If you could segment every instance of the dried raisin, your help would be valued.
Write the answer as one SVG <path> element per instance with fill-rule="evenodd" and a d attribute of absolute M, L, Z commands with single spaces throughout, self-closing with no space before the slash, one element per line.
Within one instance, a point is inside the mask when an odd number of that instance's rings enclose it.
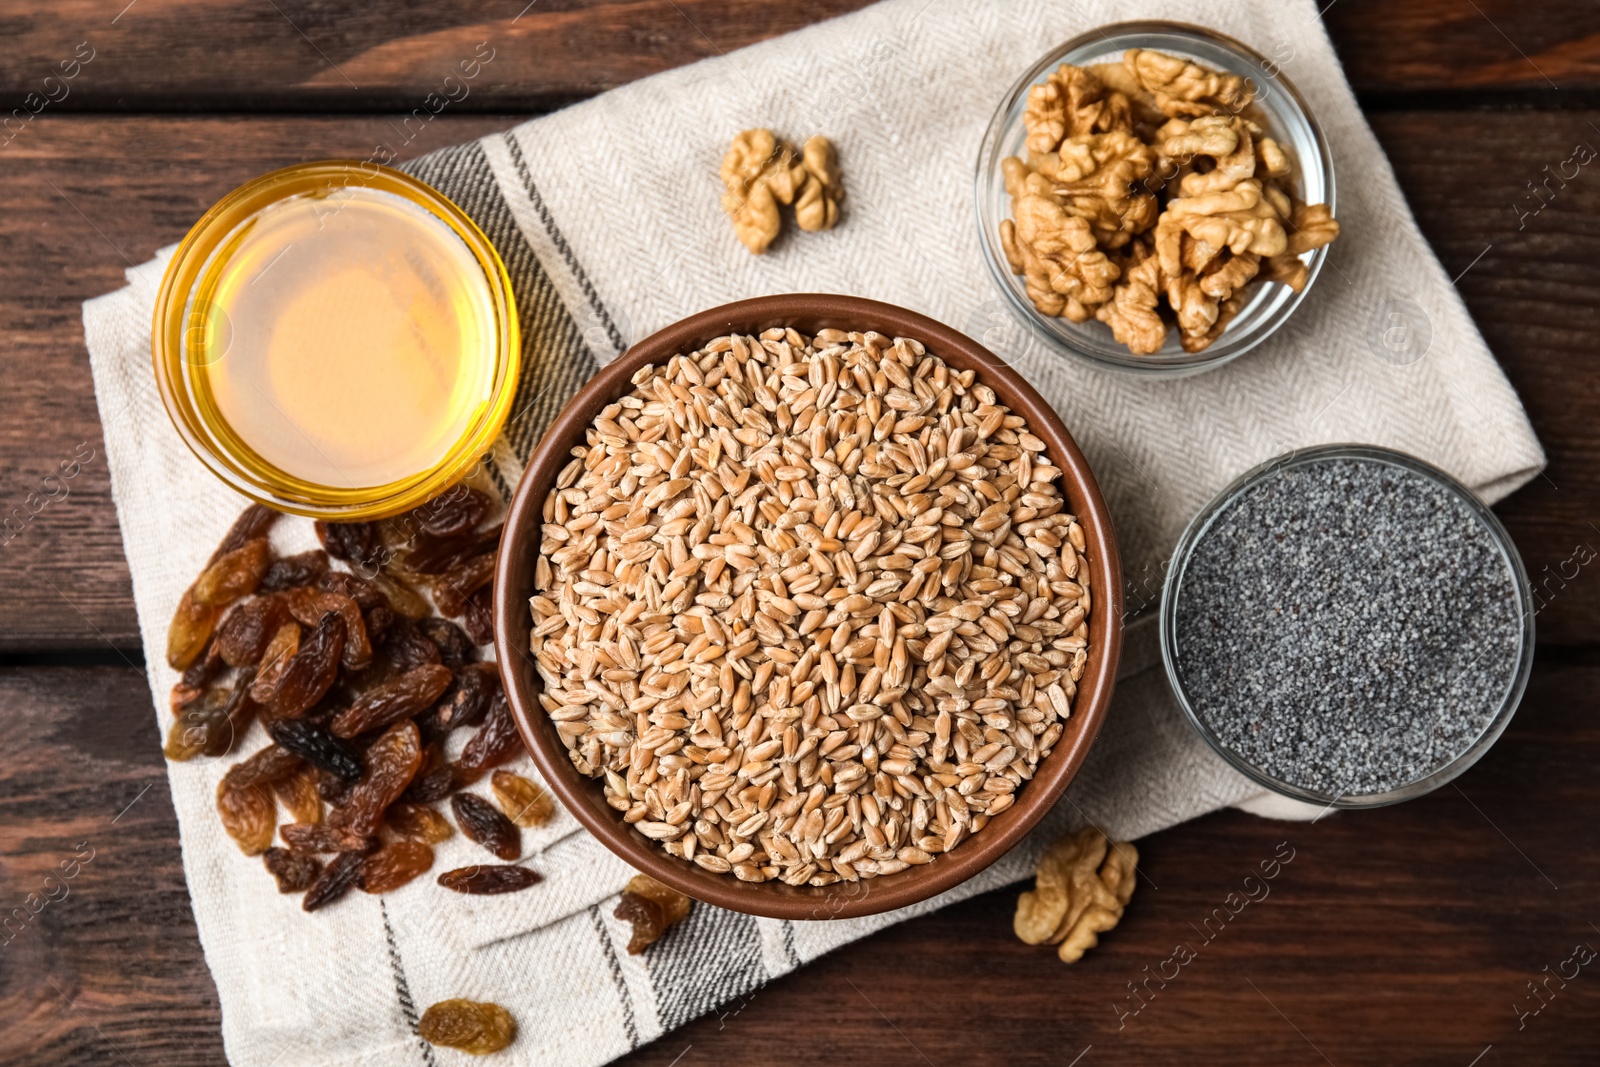
<path fill-rule="evenodd" d="M 342 897 L 357 882 L 364 859 L 363 854 L 355 852 L 344 852 L 335 857 L 317 876 L 308 888 L 302 902 L 302 909 L 308 912 L 316 910 Z"/>
<path fill-rule="evenodd" d="M 365 771 L 345 802 L 331 813 L 329 819 L 337 825 L 366 834 L 375 832 L 385 811 L 405 790 L 421 765 L 423 752 L 415 723 L 405 722 L 393 725 L 367 749 Z"/>
<path fill-rule="evenodd" d="M 638 874 L 630 880 L 614 913 L 615 917 L 631 923 L 633 928 L 628 949 L 629 954 L 637 955 L 661 938 L 669 928 L 687 916 L 692 905 L 690 898 L 643 874 Z"/>
<path fill-rule="evenodd" d="M 386 572 L 381 571 L 372 575 L 369 580 L 374 587 L 386 596 L 393 611 L 412 619 L 419 620 L 430 616 L 432 609 L 418 591 L 399 578 Z"/>
<path fill-rule="evenodd" d="M 352 705 L 334 717 L 331 730 L 337 737 L 350 738 L 414 715 L 432 705 L 451 683 L 452 672 L 442 665 L 430 664 L 402 674 L 358 695 Z"/>
<path fill-rule="evenodd" d="M 218 786 L 216 801 L 219 815 L 226 831 L 246 855 L 259 855 L 270 846 L 276 826 L 276 806 L 268 789 L 262 785 L 232 786 L 225 778 Z"/>
<path fill-rule="evenodd" d="M 260 504 L 251 504 L 244 509 L 218 547 L 208 559 L 207 566 L 211 566 L 224 556 L 242 547 L 249 542 L 265 537 L 281 513 Z"/>
<path fill-rule="evenodd" d="M 299 626 L 292 621 L 287 621 L 281 625 L 264 650 L 257 670 L 251 685 L 251 696 L 261 704 L 270 703 L 280 681 L 299 648 L 301 633 Z"/>
<path fill-rule="evenodd" d="M 438 811 L 425 805 L 397 803 L 388 810 L 385 817 L 385 825 L 393 834 L 401 839 L 419 841 L 426 844 L 436 844 L 451 837 L 454 831 L 448 820 Z"/>
<path fill-rule="evenodd" d="M 298 622 L 308 627 L 318 626 L 322 618 L 330 612 L 337 614 L 345 629 L 345 639 L 341 659 L 342 665 L 351 670 L 361 670 L 371 662 L 372 650 L 361 609 L 355 600 L 343 594 L 308 588 L 290 590 L 286 597 L 288 610 Z"/>
<path fill-rule="evenodd" d="M 433 865 L 434 851 L 428 844 L 417 841 L 402 840 L 388 844 L 366 856 L 359 875 L 359 884 L 364 891 L 371 894 L 380 894 L 402 886 L 428 870 Z"/>
<path fill-rule="evenodd" d="M 366 854 L 378 846 L 378 841 L 374 836 L 318 823 L 290 823 L 281 827 L 279 832 L 288 846 L 297 851 L 307 853 L 354 852 Z"/>
<path fill-rule="evenodd" d="M 397 620 L 381 650 L 384 661 L 397 671 L 408 671 L 427 664 L 436 664 L 441 662 L 439 647 L 409 619 Z"/>
<path fill-rule="evenodd" d="M 225 728 L 226 720 L 225 707 L 228 694 L 218 691 L 210 691 L 184 707 L 170 728 L 163 750 L 166 759 L 177 762 L 185 762 L 194 758 L 202 752 L 208 739 L 214 731 Z"/>
<path fill-rule="evenodd" d="M 270 786 L 288 778 L 302 768 L 304 762 L 295 754 L 277 745 L 270 745 L 231 767 L 224 776 L 223 783 L 232 789 L 244 789 L 259 786 Z"/>
<path fill-rule="evenodd" d="M 413 524 L 429 534 L 445 538 L 458 536 L 474 529 L 487 514 L 490 502 L 486 495 L 464 484 L 459 483 L 402 516 L 398 521 L 404 528 L 411 528 Z"/>
<path fill-rule="evenodd" d="M 274 847 L 268 849 L 262 854 L 265 867 L 276 879 L 280 893 L 298 892 L 308 888 L 322 869 L 322 863 L 311 856 L 295 853 L 287 849 Z"/>
<path fill-rule="evenodd" d="M 521 836 L 517 826 L 503 814 L 482 798 L 470 793 L 458 793 L 451 798 L 452 809 L 459 827 L 467 838 L 480 844 L 500 859 L 509 861 L 518 859 L 521 854 Z"/>
<path fill-rule="evenodd" d="M 276 743 L 316 767 L 346 781 L 356 781 L 363 773 L 362 763 L 354 753 L 325 730 L 305 721 L 284 719 L 272 722 L 266 727 Z"/>
<path fill-rule="evenodd" d="M 347 523 L 316 521 L 315 531 L 324 548 L 332 558 L 355 564 L 371 564 L 382 544 L 377 525 L 371 522 L 351 522 Z"/>
<path fill-rule="evenodd" d="M 463 784 L 474 782 L 489 770 L 503 764 L 524 751 L 520 735 L 510 714 L 504 690 L 496 690 L 491 696 L 484 723 L 468 742 L 457 761 L 458 780 Z"/>
<path fill-rule="evenodd" d="M 450 871 L 438 876 L 438 884 L 459 893 L 474 895 L 489 895 L 516 892 L 543 881 L 541 874 L 528 868 L 516 865 L 475 865 Z"/>
<path fill-rule="evenodd" d="M 317 769 L 310 766 L 303 766 L 294 773 L 274 783 L 273 790 L 294 823 L 318 824 L 322 820 L 323 804 L 318 788 Z"/>
<path fill-rule="evenodd" d="M 432 587 L 433 599 L 442 614 L 451 617 L 458 617 L 464 613 L 468 598 L 491 581 L 495 573 L 496 556 L 491 553 L 469 559 L 434 581 Z"/>
<path fill-rule="evenodd" d="M 219 558 L 204 571 L 192 586 L 194 598 L 197 603 L 219 607 L 227 605 L 255 591 L 269 564 L 270 554 L 268 543 L 263 537 L 249 542 Z"/>
<path fill-rule="evenodd" d="M 484 530 L 453 538 L 442 538 L 424 534 L 417 537 L 411 549 L 396 560 L 396 564 L 413 573 L 429 575 L 445 574 L 476 557 L 497 552 L 503 529 L 499 524 Z"/>
<path fill-rule="evenodd" d="M 462 615 L 462 624 L 471 640 L 479 645 L 493 644 L 494 636 L 493 611 L 493 585 L 485 585 L 472 594 L 467 600 Z"/>
<path fill-rule="evenodd" d="M 417 628 L 437 646 L 441 663 L 454 670 L 477 660 L 477 646 L 470 637 L 456 624 L 444 618 L 433 617 L 417 620 Z"/>
<path fill-rule="evenodd" d="M 516 1037 L 516 1022 L 506 1009 L 497 1004 L 460 999 L 450 999 L 430 1006 L 418 1022 L 418 1034 L 431 1045 L 454 1048 L 470 1054 L 481 1055 L 497 1052 L 509 1046 Z"/>
<path fill-rule="evenodd" d="M 546 825 L 554 816 L 555 808 L 553 799 L 543 788 L 528 778 L 506 771 L 495 771 L 491 779 L 491 787 L 495 800 L 501 811 L 519 827 L 530 828 Z"/>
<path fill-rule="evenodd" d="M 259 663 L 268 647 L 283 624 L 289 621 L 289 613 L 282 598 L 274 595 L 251 598 L 230 612 L 216 630 L 215 645 L 222 661 L 232 667 L 253 666 Z"/>
<path fill-rule="evenodd" d="M 329 571 L 328 554 L 319 548 L 280 559 L 270 564 L 257 589 L 265 591 L 286 591 L 293 588 L 315 584 Z"/>
<path fill-rule="evenodd" d="M 428 804 L 442 800 L 462 785 L 454 765 L 441 758 L 437 763 L 433 763 L 415 777 L 402 799 L 409 803 Z"/>
<path fill-rule="evenodd" d="M 483 719 L 494 693 L 501 689 L 501 682 L 497 665 L 490 663 L 469 664 L 459 671 L 451 687 L 444 695 L 437 706 L 437 720 L 439 727 L 446 730 L 478 724 Z"/>
<path fill-rule="evenodd" d="M 272 708 L 278 716 L 296 717 L 314 706 L 331 687 L 337 675 L 345 641 L 345 627 L 337 614 L 324 615 L 315 629 L 300 645 L 279 679 L 272 697 Z"/>
<path fill-rule="evenodd" d="M 221 611 L 221 607 L 203 603 L 197 600 L 192 586 L 181 598 L 169 628 L 166 656 L 169 666 L 177 670 L 186 670 L 205 650 Z"/>

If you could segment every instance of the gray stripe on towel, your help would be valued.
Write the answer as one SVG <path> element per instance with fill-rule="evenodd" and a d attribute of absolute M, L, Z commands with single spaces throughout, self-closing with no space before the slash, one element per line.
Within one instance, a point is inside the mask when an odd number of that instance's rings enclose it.
<path fill-rule="evenodd" d="M 516 397 L 504 433 L 517 459 L 525 461 L 563 404 L 599 369 L 578 327 L 520 229 L 502 195 L 480 145 L 475 142 L 434 152 L 406 164 L 401 168 L 438 189 L 459 206 L 480 227 L 499 253 L 512 283 L 522 335 L 522 364 Z"/>
<path fill-rule="evenodd" d="M 698 903 L 686 919 L 646 952 L 661 1024 L 668 1032 L 761 984 L 766 976 L 758 927 L 753 917 Z"/>

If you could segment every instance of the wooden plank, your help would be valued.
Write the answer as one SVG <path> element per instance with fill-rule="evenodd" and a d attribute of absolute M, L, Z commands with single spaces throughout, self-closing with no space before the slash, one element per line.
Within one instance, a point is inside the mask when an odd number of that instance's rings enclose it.
<path fill-rule="evenodd" d="M 0 244 L 10 252 L 0 263 L 0 372 L 6 376 L 8 401 L 0 410 L 0 515 L 26 508 L 29 492 L 61 492 L 43 478 L 84 447 L 94 454 L 58 499 L 0 550 L 0 600 L 9 608 L 0 653 L 45 648 L 138 647 L 127 574 L 111 501 L 81 325 L 81 301 L 119 286 L 124 268 L 178 238 L 213 200 L 251 176 L 300 159 L 367 153 L 379 139 L 397 139 L 385 117 L 111 117 L 48 115 L 25 140 L 0 151 L 0 174 L 11 208 L 0 216 Z M 1600 227 L 1600 178 L 1585 168 L 1533 216 L 1528 183 L 1563 164 L 1600 112 L 1475 113 L 1466 137 L 1459 117 L 1423 112 L 1386 113 L 1372 119 L 1425 233 L 1458 283 L 1468 306 L 1521 394 L 1552 459 L 1550 473 L 1501 508 L 1532 572 L 1552 583 L 1539 619 L 1541 639 L 1569 645 L 1600 638 L 1600 571 L 1570 564 L 1580 542 L 1600 550 L 1600 423 L 1600 387 L 1592 339 L 1600 333 L 1600 264 L 1592 252 Z M 444 115 L 403 150 L 412 155 L 510 126 L 514 117 Z"/>
<path fill-rule="evenodd" d="M 865 0 L 824 0 L 804 5 L 738 0 L 578 0 L 560 5 L 511 0 L 465 6 L 412 2 L 382 5 L 286 0 L 270 5 L 241 5 L 222 0 L 138 0 L 133 4 L 64 0 L 43 13 L 25 0 L 4 0 L 0 7 L 8 61 L 0 71 L 0 99 L 21 107 L 30 91 L 52 99 L 47 108 L 71 111 L 410 111 L 461 63 L 491 55 L 452 108 L 470 111 L 538 112 L 696 59 L 716 55 L 864 6 Z M 1511 0 L 1338 1 L 1324 7 L 1326 24 L 1357 92 L 1369 94 L 1517 89 L 1538 106 L 1573 106 L 1572 97 L 1600 87 L 1600 36 L 1594 25 L 1554 4 L 1531 6 Z M 1307 43 L 1318 28 L 1308 23 L 1304 40 L 1273 41 L 1271 50 L 1279 60 Z M 63 62 L 78 76 L 45 85 Z M 87 66 L 72 67 L 75 57 L 90 57 Z"/>
<path fill-rule="evenodd" d="M 1064 1066 L 1092 1044 L 1082 1063 L 1321 1063 L 1307 1039 L 1336 1064 L 1468 1064 L 1490 1043 L 1497 1062 L 1588 1065 L 1600 1017 L 1600 982 L 1573 980 L 1519 1030 L 1512 1003 L 1533 1009 L 1525 984 L 1557 966 L 1580 940 L 1600 947 L 1591 906 L 1600 875 L 1600 830 L 1591 816 L 1600 800 L 1600 665 L 1590 653 L 1541 656 L 1525 706 L 1494 750 L 1455 786 L 1395 808 L 1293 824 L 1222 812 L 1140 842 L 1144 874 L 1125 920 L 1083 962 L 1066 967 L 1048 949 L 1023 946 L 1010 932 L 1016 889 L 998 891 L 900 926 L 833 954 L 656 1042 L 624 1062 L 635 1067 L 765 1062 L 821 1067 L 863 1055 L 886 1067 L 956 1064 Z M 0 669 L 0 705 L 8 708 L 11 747 L 0 769 L 0 902 L 18 907 L 86 843 L 95 851 L 68 884 L 69 895 L 43 907 L 0 951 L 0 1060 L 7 1064 L 210 1065 L 222 1062 L 216 996 L 196 940 L 148 693 L 138 672 L 116 668 Z M 1208 943 L 1196 930 L 1282 843 L 1294 852 L 1261 901 L 1243 907 Z M 1181 942 L 1198 954 L 1132 1018 L 1127 985 L 1160 968 Z"/>

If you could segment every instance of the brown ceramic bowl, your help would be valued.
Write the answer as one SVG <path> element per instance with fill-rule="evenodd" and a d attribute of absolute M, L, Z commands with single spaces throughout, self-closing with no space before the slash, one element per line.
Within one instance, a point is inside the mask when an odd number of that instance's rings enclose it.
<path fill-rule="evenodd" d="M 1081 766 L 1105 716 L 1114 682 L 1121 644 L 1122 593 L 1119 558 L 1108 511 L 1085 459 L 1055 412 L 1016 372 L 975 342 L 938 322 L 892 305 L 847 296 L 795 294 L 745 300 L 693 315 L 639 342 L 590 380 L 559 414 L 528 463 L 507 516 L 494 589 L 497 652 L 514 718 L 546 782 L 581 824 L 633 867 L 701 901 L 742 912 L 783 919 L 847 918 L 911 905 L 963 882 L 1005 854 L 1053 806 Z M 778 881 L 746 883 L 669 855 L 633 829 L 605 802 L 600 781 L 579 774 L 537 700 L 541 684 L 530 653 L 530 609 L 544 498 L 597 412 L 630 389 L 630 377 L 643 365 L 660 363 L 730 332 L 753 334 L 775 326 L 792 327 L 809 336 L 828 327 L 916 338 L 956 370 L 972 369 L 1047 444 L 1049 457 L 1063 469 L 1067 502 L 1084 527 L 1095 602 L 1090 617 L 1090 653 L 1066 732 L 1011 807 L 949 853 L 894 874 L 824 887 L 792 887 Z"/>

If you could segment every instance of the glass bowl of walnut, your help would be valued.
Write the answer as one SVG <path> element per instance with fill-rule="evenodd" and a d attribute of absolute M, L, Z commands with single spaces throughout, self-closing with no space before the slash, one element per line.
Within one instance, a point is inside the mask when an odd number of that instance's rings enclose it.
<path fill-rule="evenodd" d="M 1168 376 L 1193 374 L 1225 363 L 1261 343 L 1288 318 L 1310 289 L 1337 234 L 1332 158 L 1316 121 L 1279 66 L 1233 39 L 1203 28 L 1168 22 L 1128 22 L 1098 29 L 1068 42 L 1039 60 L 1012 86 L 988 127 L 978 157 L 975 197 L 983 253 L 1004 299 L 1046 344 L 1098 366 Z"/>

